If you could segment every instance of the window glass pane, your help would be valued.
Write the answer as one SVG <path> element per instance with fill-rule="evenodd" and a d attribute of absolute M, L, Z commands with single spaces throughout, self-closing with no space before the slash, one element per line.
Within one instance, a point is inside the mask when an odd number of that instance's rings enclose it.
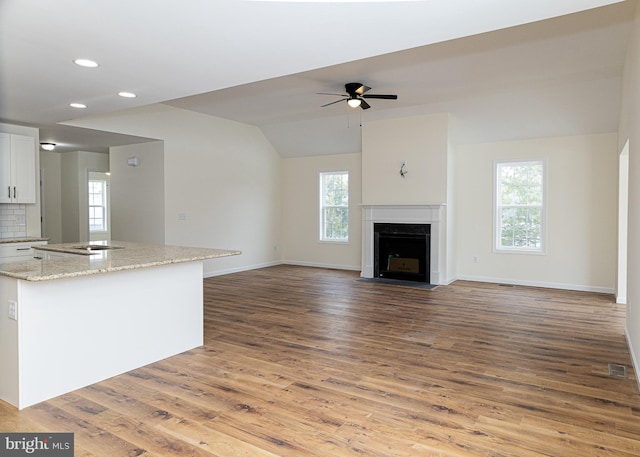
<path fill-rule="evenodd" d="M 542 164 L 537 163 L 525 165 L 500 165 L 500 192 L 501 204 L 506 205 L 521 205 L 542 204 Z"/>
<path fill-rule="evenodd" d="M 348 208 L 338 207 L 327 207 L 325 211 L 324 238 L 328 240 L 342 240 L 348 238 Z"/>
<path fill-rule="evenodd" d="M 89 210 L 90 230 L 94 231 L 99 230 L 105 230 L 104 223 L 104 209 L 100 207 L 90 207 Z"/>
<path fill-rule="evenodd" d="M 333 174 L 329 175 L 325 175 L 325 205 L 337 206 L 339 205 L 348 206 L 348 175 L 344 174 Z"/>
<path fill-rule="evenodd" d="M 540 160 L 516 163 L 502 163 L 497 165 L 496 181 L 497 197 L 496 205 L 497 221 L 496 248 L 500 248 L 516 250 L 542 251 L 542 221 L 544 196 L 543 164 Z"/>
<path fill-rule="evenodd" d="M 348 241 L 348 217 L 349 211 L 348 206 L 349 202 L 348 187 L 348 172 L 340 172 L 338 173 L 321 173 L 320 204 L 321 204 L 320 213 L 321 224 L 320 231 L 320 239 L 327 241 Z"/>
<path fill-rule="evenodd" d="M 541 247 L 541 210 L 538 208 L 503 208 L 501 215 L 501 229 L 500 236 L 502 247 L 508 247 L 537 248 Z"/>

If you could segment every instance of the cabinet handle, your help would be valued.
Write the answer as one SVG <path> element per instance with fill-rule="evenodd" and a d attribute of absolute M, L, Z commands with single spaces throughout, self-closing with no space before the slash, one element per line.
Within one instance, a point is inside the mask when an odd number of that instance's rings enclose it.
<path fill-rule="evenodd" d="M 30 247 L 25 247 L 27 248 L 16 248 L 17 251 L 27 251 L 31 249 Z"/>
<path fill-rule="evenodd" d="M 8 197 L 10 200 L 11 196 L 11 188 L 12 187 L 8 186 Z"/>
<path fill-rule="evenodd" d="M 16 197 L 16 186 L 14 186 L 14 193 L 13 191 L 14 195 L 14 200 Z"/>

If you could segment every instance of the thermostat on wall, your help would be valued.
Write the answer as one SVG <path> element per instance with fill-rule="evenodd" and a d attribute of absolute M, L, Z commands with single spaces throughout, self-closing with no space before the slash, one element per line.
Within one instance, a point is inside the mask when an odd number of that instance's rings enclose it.
<path fill-rule="evenodd" d="M 137 156 L 133 156 L 128 158 L 128 165 L 131 166 L 138 166 L 139 161 Z"/>

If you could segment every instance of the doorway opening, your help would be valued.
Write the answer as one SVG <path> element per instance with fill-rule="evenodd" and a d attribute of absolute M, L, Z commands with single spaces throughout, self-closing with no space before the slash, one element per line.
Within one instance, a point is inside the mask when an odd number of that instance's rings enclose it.
<path fill-rule="evenodd" d="M 626 304 L 627 298 L 627 252 L 628 230 L 628 204 L 629 182 L 629 140 L 627 140 L 619 156 L 619 181 L 618 204 L 618 257 L 617 270 L 616 293 L 616 302 L 622 304 Z"/>

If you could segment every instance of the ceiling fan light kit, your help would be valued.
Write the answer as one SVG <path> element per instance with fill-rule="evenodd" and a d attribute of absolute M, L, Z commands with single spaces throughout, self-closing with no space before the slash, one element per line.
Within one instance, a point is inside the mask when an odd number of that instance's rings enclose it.
<path fill-rule="evenodd" d="M 347 101 L 347 103 L 350 107 L 355 108 L 359 107 L 361 104 L 361 100 L 358 98 L 349 98 Z"/>
<path fill-rule="evenodd" d="M 318 93 L 320 95 L 326 95 L 341 96 L 344 98 L 323 105 L 320 107 L 326 107 L 346 100 L 349 107 L 355 108 L 359 107 L 364 110 L 368 109 L 372 106 L 364 100 L 365 98 L 372 99 L 379 99 L 396 100 L 398 95 L 386 94 L 366 94 L 371 88 L 361 83 L 347 83 L 345 86 L 346 94 Z"/>

